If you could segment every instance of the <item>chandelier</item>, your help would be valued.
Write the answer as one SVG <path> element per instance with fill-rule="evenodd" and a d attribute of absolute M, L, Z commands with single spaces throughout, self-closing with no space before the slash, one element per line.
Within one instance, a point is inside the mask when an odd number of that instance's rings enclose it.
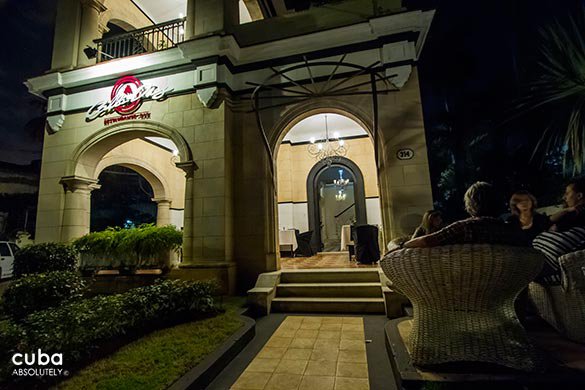
<path fill-rule="evenodd" d="M 339 175 L 339 179 L 334 179 L 333 184 L 334 182 L 334 185 L 342 189 L 349 184 L 349 179 L 344 179 L 343 176 L 343 169 L 339 169 L 338 171 Z"/>
<path fill-rule="evenodd" d="M 340 189 L 335 196 L 336 201 L 340 202 L 345 200 L 347 195 L 344 190 L 345 189 Z"/>
<path fill-rule="evenodd" d="M 344 157 L 347 153 L 347 147 L 343 139 L 340 138 L 339 132 L 334 132 L 331 139 L 329 135 L 327 115 L 325 115 L 325 139 L 323 140 L 316 141 L 315 137 L 311 137 L 308 149 L 309 154 L 317 161 L 326 161 L 327 166 L 331 166 L 334 160 L 339 157 Z"/>

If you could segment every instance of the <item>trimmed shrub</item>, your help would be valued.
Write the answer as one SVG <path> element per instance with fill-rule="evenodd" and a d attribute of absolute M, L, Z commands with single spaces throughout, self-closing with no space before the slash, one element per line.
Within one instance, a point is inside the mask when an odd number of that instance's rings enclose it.
<path fill-rule="evenodd" d="M 24 320 L 23 326 L 26 330 L 26 341 L 28 350 L 41 350 L 63 353 L 69 361 L 74 361 L 86 356 L 94 349 L 117 337 L 141 331 L 146 331 L 172 321 L 186 320 L 194 316 L 217 311 L 213 297 L 217 289 L 215 282 L 191 282 L 176 280 L 166 280 L 154 285 L 134 289 L 122 294 L 98 297 L 72 302 L 53 309 L 33 313 Z"/>
<path fill-rule="evenodd" d="M 70 245 L 61 243 L 43 243 L 27 246 L 22 248 L 16 253 L 14 263 L 14 276 L 19 277 L 23 275 L 30 274 L 44 273 L 54 271 L 71 271 L 75 270 L 77 261 L 77 255 L 75 251 Z"/>
<path fill-rule="evenodd" d="M 3 295 L 3 307 L 5 312 L 15 318 L 20 318 L 37 311 L 46 309 L 50 307 L 57 306 L 73 298 L 77 298 L 81 296 L 86 287 L 85 283 L 79 275 L 70 271 L 54 271 L 48 273 L 27 275 L 12 282 Z"/>
<path fill-rule="evenodd" d="M 134 270 L 140 268 L 159 268 L 166 269 L 170 268 L 169 255 L 170 251 L 178 251 L 182 244 L 182 233 L 172 225 L 159 227 L 152 224 L 145 224 L 138 227 L 129 229 L 109 228 L 103 231 L 90 233 L 74 241 L 73 245 L 81 254 L 81 262 L 80 267 L 83 271 L 88 270 L 97 270 L 105 268 L 115 268 L 129 270 Z"/>
<path fill-rule="evenodd" d="M 21 348 L 25 337 L 25 332 L 23 328 L 17 324 L 6 320 L 4 321 L 0 321 L 0 363 L 0 379 L 7 377 L 10 373 L 10 365 L 8 364 L 14 353 L 18 352 Z"/>

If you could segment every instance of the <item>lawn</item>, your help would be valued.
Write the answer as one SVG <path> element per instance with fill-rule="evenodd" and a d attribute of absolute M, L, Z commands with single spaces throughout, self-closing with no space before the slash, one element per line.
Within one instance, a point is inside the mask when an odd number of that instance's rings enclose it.
<path fill-rule="evenodd" d="M 237 311 L 241 306 L 242 300 L 229 300 L 224 306 L 225 312 L 215 317 L 184 324 L 157 331 L 147 336 L 125 346 L 110 356 L 95 362 L 86 367 L 66 381 L 59 384 L 56 388 L 75 390 L 79 389 L 114 390 L 137 389 L 165 389 L 217 348 L 231 335 L 243 325 Z"/>

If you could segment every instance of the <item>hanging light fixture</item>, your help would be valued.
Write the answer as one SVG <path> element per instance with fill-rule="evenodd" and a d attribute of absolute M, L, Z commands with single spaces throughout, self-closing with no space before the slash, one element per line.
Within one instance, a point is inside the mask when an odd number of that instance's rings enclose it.
<path fill-rule="evenodd" d="M 343 139 L 340 138 L 339 132 L 334 132 L 333 138 L 329 138 L 328 119 L 326 114 L 325 117 L 325 139 L 317 141 L 315 137 L 311 137 L 308 149 L 309 154 L 318 161 L 326 161 L 327 166 L 331 166 L 335 159 L 339 157 L 344 157 L 347 153 L 347 147 Z"/>
<path fill-rule="evenodd" d="M 334 179 L 333 184 L 334 182 L 334 185 L 342 189 L 349 184 L 349 179 L 344 179 L 343 176 L 343 169 L 339 169 L 338 171 L 339 175 L 339 179 Z"/>
<path fill-rule="evenodd" d="M 347 195 L 344 190 L 345 189 L 340 189 L 336 195 L 335 196 L 336 201 L 340 202 L 345 200 Z"/>

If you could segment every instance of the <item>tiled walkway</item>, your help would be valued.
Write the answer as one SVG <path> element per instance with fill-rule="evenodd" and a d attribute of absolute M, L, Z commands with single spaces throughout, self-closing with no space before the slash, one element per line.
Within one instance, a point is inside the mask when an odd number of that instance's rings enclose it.
<path fill-rule="evenodd" d="M 287 257 L 281 257 L 281 269 L 300 269 L 323 268 L 366 268 L 377 267 L 377 264 L 369 265 L 358 264 L 355 260 L 350 262 L 348 252 L 323 252 L 315 256 L 309 257 L 297 257 L 293 258 Z"/>
<path fill-rule="evenodd" d="M 232 389 L 283 390 L 369 390 L 368 371 L 364 333 L 363 317 L 332 317 L 288 316 L 234 384 Z"/>

